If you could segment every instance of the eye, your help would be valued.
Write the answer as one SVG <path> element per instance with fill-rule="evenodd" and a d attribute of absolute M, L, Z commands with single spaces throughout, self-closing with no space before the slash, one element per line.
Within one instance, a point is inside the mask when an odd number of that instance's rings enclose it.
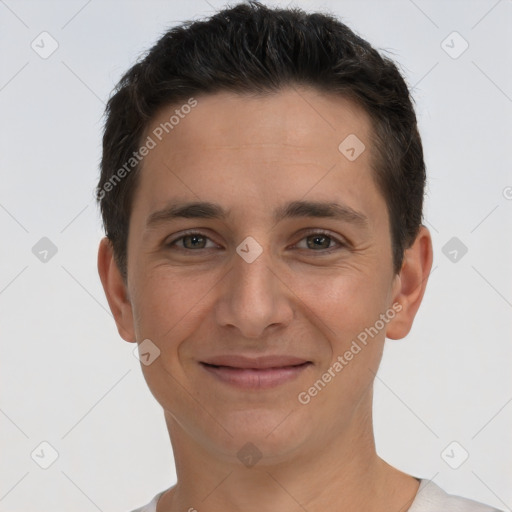
<path fill-rule="evenodd" d="M 315 232 L 309 234 L 300 240 L 300 241 L 295 247 L 302 249 L 310 249 L 317 252 L 332 252 L 334 249 L 347 246 L 346 244 L 338 240 L 334 237 L 327 233 L 321 232 Z"/>
<path fill-rule="evenodd" d="M 200 233 L 196 232 L 191 232 L 185 234 L 180 237 L 173 240 L 165 244 L 170 248 L 175 246 L 179 249 L 187 250 L 206 249 L 211 248 L 217 246 L 208 237 Z M 214 245 L 207 246 L 208 242 Z"/>

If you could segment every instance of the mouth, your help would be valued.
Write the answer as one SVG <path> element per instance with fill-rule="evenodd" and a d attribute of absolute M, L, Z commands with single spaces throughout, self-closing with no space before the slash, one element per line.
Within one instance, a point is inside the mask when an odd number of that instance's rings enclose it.
<path fill-rule="evenodd" d="M 239 388 L 249 390 L 258 390 L 269 389 L 283 384 L 296 378 L 310 366 L 314 363 L 301 359 L 289 357 L 273 357 L 250 359 L 244 357 L 232 356 L 220 358 L 214 358 L 206 362 L 201 361 L 200 364 L 205 371 L 218 380 L 226 384 Z"/>

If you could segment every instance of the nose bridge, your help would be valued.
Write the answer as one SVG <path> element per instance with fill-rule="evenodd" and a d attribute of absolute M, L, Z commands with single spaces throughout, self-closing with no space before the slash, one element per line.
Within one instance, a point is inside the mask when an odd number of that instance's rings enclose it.
<path fill-rule="evenodd" d="M 270 269 L 272 263 L 268 253 L 259 255 L 258 258 L 251 262 L 246 261 L 242 258 L 235 260 L 234 273 L 234 280 L 232 293 L 236 296 L 243 302 L 250 301 L 257 304 L 260 300 L 270 301 L 274 301 L 273 285 L 271 277 L 273 274 Z"/>
<path fill-rule="evenodd" d="M 242 242 L 234 258 L 233 266 L 227 277 L 217 308 L 217 322 L 222 326 L 232 325 L 237 328 L 244 337 L 250 338 L 259 337 L 268 326 L 288 323 L 292 316 L 291 307 L 281 288 L 280 282 L 276 277 L 274 268 L 275 264 L 269 251 L 264 250 L 254 259 L 244 257 L 254 249 L 248 241 L 249 251 L 240 253 L 240 249 L 248 249 Z"/>

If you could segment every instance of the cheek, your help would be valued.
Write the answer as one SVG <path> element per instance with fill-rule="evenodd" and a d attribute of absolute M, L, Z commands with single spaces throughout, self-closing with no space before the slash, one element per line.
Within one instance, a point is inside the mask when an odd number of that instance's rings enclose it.
<path fill-rule="evenodd" d="M 171 272 L 163 266 L 154 269 L 142 276 L 135 276 L 139 284 L 132 299 L 136 330 L 138 339 L 150 338 L 158 344 L 168 343 L 170 339 L 182 339 L 186 337 L 187 333 L 202 314 L 208 299 L 208 292 L 212 290 L 220 277 L 215 274 L 187 274 Z"/>
<path fill-rule="evenodd" d="M 382 278 L 377 274 L 350 269 L 341 271 L 337 274 L 332 272 L 323 274 L 305 274 L 296 276 L 293 289 L 296 294 L 308 309 L 314 313 L 313 318 L 317 318 L 316 322 L 321 321 L 320 328 L 325 331 L 334 344 L 344 344 L 366 327 L 373 325 L 387 306 L 386 301 L 389 292 Z"/>
<path fill-rule="evenodd" d="M 362 400 L 372 383 L 381 361 L 385 336 L 385 329 L 374 328 L 387 307 L 386 300 L 388 290 L 383 280 L 379 283 L 376 276 L 364 276 L 360 273 L 346 274 L 321 280 L 317 279 L 301 288 L 310 292 L 300 297 L 314 314 L 309 316 L 328 341 L 332 352 L 329 359 L 322 362 L 310 384 L 313 387 L 308 389 L 315 393 L 317 388 L 323 389 L 314 398 L 317 409 L 330 408 L 335 404 L 340 421 L 345 421 L 347 412 Z M 325 378 L 329 383 L 324 387 L 320 382 Z"/>

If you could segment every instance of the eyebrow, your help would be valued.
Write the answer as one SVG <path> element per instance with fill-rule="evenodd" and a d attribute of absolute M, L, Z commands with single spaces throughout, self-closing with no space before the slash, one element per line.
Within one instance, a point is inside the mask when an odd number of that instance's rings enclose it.
<path fill-rule="evenodd" d="M 168 222 L 180 218 L 222 219 L 227 218 L 228 214 L 220 205 L 208 202 L 191 202 L 187 203 L 174 203 L 161 210 L 151 213 L 147 219 L 145 227 L 150 228 L 162 223 Z"/>
<path fill-rule="evenodd" d="M 274 214 L 274 222 L 278 222 L 284 219 L 302 217 L 325 218 L 331 218 L 365 227 L 368 225 L 368 219 L 363 213 L 359 212 L 348 206 L 332 202 L 310 201 L 293 201 L 277 209 Z"/>
<path fill-rule="evenodd" d="M 368 227 L 368 218 L 363 214 L 346 205 L 332 202 L 312 201 L 292 201 L 278 208 L 274 212 L 273 219 L 275 223 L 288 218 L 303 218 L 307 217 L 318 218 L 330 218 L 354 224 L 360 227 Z M 217 204 L 209 202 L 188 202 L 184 203 L 173 203 L 161 210 L 156 211 L 150 214 L 146 222 L 146 227 L 151 228 L 163 223 L 182 218 L 215 219 L 224 220 L 229 216 L 230 212 Z"/>

